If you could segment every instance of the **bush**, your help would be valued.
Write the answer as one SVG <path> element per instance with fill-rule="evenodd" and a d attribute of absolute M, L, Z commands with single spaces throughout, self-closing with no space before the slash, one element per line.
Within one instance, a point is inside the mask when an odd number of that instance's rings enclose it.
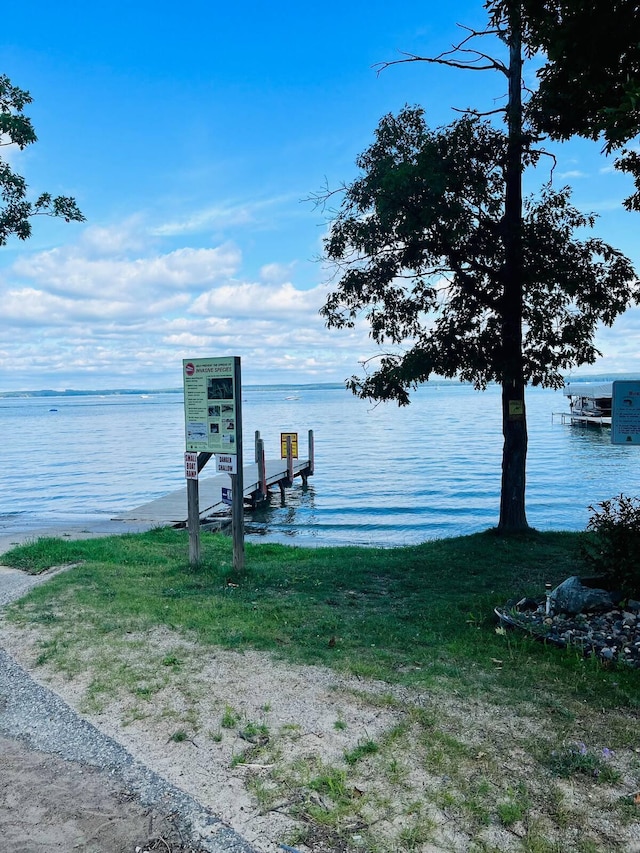
<path fill-rule="evenodd" d="M 612 499 L 601 502 L 597 507 L 589 506 L 591 516 L 586 529 L 594 535 L 584 539 L 582 547 L 582 555 L 589 566 L 595 573 L 606 577 L 611 589 L 619 590 L 626 596 L 638 597 L 640 590 L 640 502 L 638 498 L 632 498 L 622 494 Z"/>

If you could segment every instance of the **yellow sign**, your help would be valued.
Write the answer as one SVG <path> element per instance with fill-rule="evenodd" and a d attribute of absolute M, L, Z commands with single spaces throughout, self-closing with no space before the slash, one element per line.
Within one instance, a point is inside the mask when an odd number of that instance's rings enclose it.
<path fill-rule="evenodd" d="M 281 433 L 281 458 L 287 458 L 287 439 L 290 438 L 291 442 L 292 457 L 296 459 L 298 458 L 298 433 Z"/>

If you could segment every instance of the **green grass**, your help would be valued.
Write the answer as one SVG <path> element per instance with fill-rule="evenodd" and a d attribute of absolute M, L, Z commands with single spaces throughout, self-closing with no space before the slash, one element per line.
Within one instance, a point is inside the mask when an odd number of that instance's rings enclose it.
<path fill-rule="evenodd" d="M 639 702 L 638 674 L 620 671 L 613 675 L 573 653 L 564 653 L 510 632 L 496 635 L 493 608 L 510 598 L 543 591 L 545 581 L 555 583 L 582 570 L 578 550 L 579 533 L 548 533 L 504 538 L 490 532 L 398 549 L 340 548 L 307 549 L 267 544 L 246 546 L 246 571 L 234 574 L 230 539 L 208 533 L 202 536 L 203 561 L 198 570 L 189 567 L 187 534 L 166 528 L 140 534 L 80 541 L 46 539 L 12 549 L 3 556 L 4 563 L 34 572 L 65 563 L 81 564 L 34 590 L 11 610 L 11 618 L 51 623 L 61 639 L 45 652 L 50 663 L 64 654 L 70 643 L 81 642 L 82 631 L 105 636 L 163 626 L 195 636 L 202 645 L 268 650 L 296 662 L 323 664 L 364 677 L 372 677 L 424 687 L 448 684 L 465 693 L 499 694 L 501 702 L 547 697 L 565 707 L 565 692 L 608 706 Z M 166 659 L 166 668 L 179 667 L 179 660 Z M 83 613 L 81 628 L 73 614 Z"/>
<path fill-rule="evenodd" d="M 181 710 L 160 710 L 176 722 L 170 742 L 183 743 L 200 731 L 215 743 L 235 743 L 230 765 L 249 773 L 247 786 L 262 809 L 285 803 L 312 848 L 351 850 L 349 839 L 360 832 L 370 853 L 418 849 L 430 840 L 442 815 L 475 840 L 492 827 L 509 834 L 523 853 L 590 852 L 590 836 L 567 846 L 571 824 L 583 819 L 564 793 L 568 782 L 589 797 L 597 785 L 606 799 L 616 783 L 619 820 L 633 821 L 637 806 L 621 798 L 621 770 L 640 781 L 636 750 L 640 672 L 608 667 L 510 631 L 498 631 L 493 607 L 527 594 L 542 595 L 546 581 L 554 584 L 584 570 L 579 555 L 580 534 L 550 533 L 501 538 L 491 532 L 397 549 L 355 548 L 308 549 L 247 542 L 245 572 L 235 573 L 230 539 L 203 533 L 201 566 L 189 567 L 187 535 L 163 528 L 144 534 L 83 541 L 40 540 L 2 555 L 5 563 L 38 573 L 52 565 L 77 564 L 8 608 L 10 620 L 37 628 L 39 661 L 72 677 L 91 670 L 84 702 L 89 711 L 123 691 L 134 698 L 130 719 L 151 714 L 156 699 L 169 684 L 182 698 Z M 224 704 L 205 722 L 196 715 L 197 689 L 188 679 L 201 652 L 216 648 L 265 650 L 288 661 L 323 665 L 360 677 L 363 691 L 350 690 L 355 701 L 393 713 L 394 724 L 374 739 L 361 732 L 331 765 L 311 755 L 288 761 L 284 747 L 302 734 L 295 722 L 278 729 Z M 472 723 L 476 707 L 497 720 L 513 720 L 510 732 Z M 397 699 L 403 685 L 430 699 L 425 705 Z M 347 737 L 351 728 L 338 710 L 331 728 Z M 389 692 L 367 690 L 367 677 L 389 682 Z M 411 776 L 418 771 L 432 781 L 415 794 Z M 156 648 L 147 638 L 165 629 L 168 645 Z M 604 835 L 592 842 L 604 851 L 620 849 Z M 500 850 L 478 839 L 469 850 Z M 627 765 L 610 758 L 625 753 Z"/>

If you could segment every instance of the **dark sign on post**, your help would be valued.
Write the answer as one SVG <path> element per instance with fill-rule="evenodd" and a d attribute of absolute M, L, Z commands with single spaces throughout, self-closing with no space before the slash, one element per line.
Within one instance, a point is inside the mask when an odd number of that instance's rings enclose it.
<path fill-rule="evenodd" d="M 617 380 L 612 383 L 612 412 L 611 441 L 615 444 L 640 444 L 640 381 Z"/>

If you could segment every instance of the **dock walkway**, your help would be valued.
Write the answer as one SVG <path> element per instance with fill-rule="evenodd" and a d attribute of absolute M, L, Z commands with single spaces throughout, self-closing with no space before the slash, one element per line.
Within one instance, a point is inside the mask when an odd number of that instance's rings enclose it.
<path fill-rule="evenodd" d="M 243 466 L 244 497 L 253 502 L 263 494 L 263 484 L 267 487 L 278 485 L 283 490 L 287 485 L 291 485 L 292 477 L 301 476 L 305 482 L 308 475 L 313 472 L 313 463 L 311 459 L 293 460 L 291 470 L 286 459 L 265 460 L 265 481 L 261 486 L 258 462 Z M 187 520 L 187 487 L 184 487 L 119 515 L 116 520 L 142 522 L 161 525 L 170 525 L 185 524 Z M 231 476 L 225 473 L 219 473 L 214 476 L 199 479 L 199 505 L 201 521 L 229 509 L 222 499 L 222 488 L 231 488 Z"/>

